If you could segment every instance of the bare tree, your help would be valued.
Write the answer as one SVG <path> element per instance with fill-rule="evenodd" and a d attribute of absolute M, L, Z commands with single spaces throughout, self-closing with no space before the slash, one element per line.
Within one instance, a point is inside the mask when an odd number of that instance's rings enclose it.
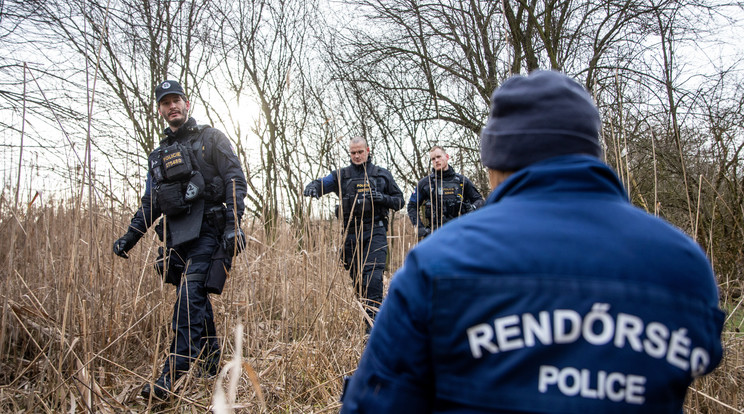
<path fill-rule="evenodd" d="M 219 68 L 217 80 L 226 81 L 221 89 L 229 92 L 222 96 L 233 101 L 252 100 L 257 104 L 258 111 L 249 126 L 251 135 L 258 138 L 257 157 L 250 157 L 248 148 L 239 139 L 238 150 L 252 175 L 249 179 L 249 209 L 271 227 L 280 216 L 299 218 L 306 202 L 302 198 L 302 189 L 308 178 L 307 172 L 320 168 L 311 160 L 326 153 L 333 140 L 332 116 L 327 106 L 324 72 L 313 46 L 314 39 L 321 35 L 315 30 L 324 30 L 317 3 L 297 0 L 275 1 L 254 0 L 220 8 L 217 19 L 223 30 L 217 45 L 225 59 Z M 235 120 L 246 120 L 249 114 L 239 114 L 226 102 L 229 109 L 224 115 L 216 112 L 209 113 L 223 123 L 233 125 L 239 137 L 243 138 L 246 124 Z"/>
<path fill-rule="evenodd" d="M 134 188 L 137 183 L 127 181 L 132 159 L 140 165 L 157 144 L 163 125 L 156 115 L 154 104 L 154 86 L 164 78 L 179 78 L 188 90 L 198 82 L 207 70 L 205 61 L 209 55 L 204 53 L 204 33 L 210 31 L 209 21 L 200 17 L 211 2 L 196 1 L 178 2 L 152 2 L 144 0 L 125 0 L 113 2 L 102 2 L 86 0 L 54 1 L 22 1 L 18 7 L 27 12 L 34 23 L 45 30 L 49 45 L 54 46 L 53 53 L 68 56 L 67 69 L 69 78 L 76 80 L 78 89 L 85 93 L 77 102 L 85 102 L 88 123 L 85 127 L 88 145 L 95 147 L 101 155 L 108 159 L 112 168 Z"/>
<path fill-rule="evenodd" d="M 83 108 L 72 104 L 78 96 L 76 92 L 79 85 L 67 79 L 68 73 L 56 66 L 44 64 L 48 56 L 46 46 L 53 42 L 38 27 L 34 10 L 14 0 L 0 2 L 0 44 L 2 48 L 0 55 L 0 114 L 0 127 L 4 132 L 2 145 L 5 183 L 10 183 L 9 175 L 13 175 L 11 187 L 15 187 L 15 197 L 17 202 L 21 188 L 28 189 L 32 188 L 31 177 L 53 177 L 57 179 L 74 181 L 76 167 L 81 166 L 66 156 L 72 144 L 77 144 L 80 130 L 72 127 L 85 119 Z M 50 137 L 49 131 L 65 127 L 65 133 Z M 63 62 L 65 58 L 57 58 Z"/>
<path fill-rule="evenodd" d="M 423 3 L 415 1 L 370 1 L 349 2 L 362 10 L 367 18 L 349 25 L 349 29 L 337 33 L 339 47 L 334 51 L 333 60 L 336 76 L 342 82 L 347 92 L 347 102 L 357 115 L 358 126 L 382 148 L 388 150 L 386 157 L 392 171 L 406 180 L 411 187 L 417 178 L 427 173 L 428 165 L 425 155 L 430 146 L 437 143 L 458 149 L 463 159 L 477 158 L 477 137 L 486 114 L 491 93 L 508 74 L 507 68 L 499 63 L 508 53 L 501 26 L 500 4 L 496 2 L 450 1 Z M 480 184 L 485 181 L 482 170 L 476 166 L 465 173 L 481 177 Z M 413 156 L 400 157 L 401 153 Z"/>

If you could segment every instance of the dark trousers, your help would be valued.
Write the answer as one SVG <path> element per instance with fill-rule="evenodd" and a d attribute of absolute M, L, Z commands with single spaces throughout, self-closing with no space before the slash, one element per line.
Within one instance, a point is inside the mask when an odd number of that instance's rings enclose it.
<path fill-rule="evenodd" d="M 367 314 L 373 322 L 383 298 L 383 273 L 385 269 L 387 256 L 387 248 L 386 227 L 377 223 L 372 229 L 367 228 L 360 232 L 349 231 L 345 241 L 344 250 L 344 266 L 349 270 L 355 291 L 365 308 Z"/>
<path fill-rule="evenodd" d="M 220 345 L 217 337 L 212 307 L 205 285 L 205 277 L 209 270 L 212 256 L 218 246 L 219 241 L 217 232 L 202 226 L 202 233 L 198 239 L 175 248 L 171 261 L 176 257 L 183 262 L 185 269 L 184 273 L 177 288 L 178 297 L 173 309 L 172 328 L 174 336 L 170 346 L 170 352 L 163 369 L 163 376 L 170 375 L 172 380 L 176 379 L 189 369 L 192 363 L 200 357 L 204 362 L 204 369 L 213 373 L 218 367 L 220 356 Z"/>

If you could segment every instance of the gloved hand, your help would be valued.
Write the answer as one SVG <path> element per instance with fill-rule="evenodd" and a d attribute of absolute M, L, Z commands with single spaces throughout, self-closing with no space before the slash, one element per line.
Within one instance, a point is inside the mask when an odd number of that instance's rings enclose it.
<path fill-rule="evenodd" d="M 303 195 L 306 197 L 312 197 L 317 199 L 320 196 L 314 182 L 312 182 L 306 186 L 304 190 Z"/>
<path fill-rule="evenodd" d="M 369 195 L 371 200 L 375 203 L 383 203 L 385 199 L 385 195 L 380 192 L 377 189 L 373 188 L 370 191 Z"/>
<path fill-rule="evenodd" d="M 420 240 L 431 234 L 431 229 L 427 228 L 429 227 L 419 226 L 418 229 L 418 236 L 419 240 Z"/>
<path fill-rule="evenodd" d="M 113 250 L 116 255 L 126 259 L 128 259 L 128 255 L 127 252 L 133 248 L 136 244 L 139 239 L 136 234 L 129 230 L 126 234 L 114 242 L 113 246 Z"/>
<path fill-rule="evenodd" d="M 244 232 L 239 228 L 235 229 L 232 227 L 228 227 L 225 231 L 222 238 L 223 247 L 227 253 L 231 255 L 236 254 L 241 252 L 245 249 L 246 243 L 246 238 Z"/>

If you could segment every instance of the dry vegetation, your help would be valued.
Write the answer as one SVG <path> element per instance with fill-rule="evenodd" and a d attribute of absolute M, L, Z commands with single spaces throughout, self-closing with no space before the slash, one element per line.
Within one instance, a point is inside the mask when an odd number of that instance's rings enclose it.
<path fill-rule="evenodd" d="M 142 384 L 159 372 L 168 342 L 174 287 L 162 284 L 152 269 L 157 247 L 152 231 L 135 247 L 128 261 L 114 256 L 110 246 L 128 222 L 128 215 L 108 206 L 81 207 L 79 203 L 34 202 L 30 207 L 14 208 L 5 196 L 0 199 L 0 257 L 3 263 L 2 276 L 0 343 L 0 412 L 82 412 L 205 412 L 211 407 L 217 386 L 230 394 L 229 378 L 203 379 L 187 375 L 178 387 L 180 397 L 165 405 L 152 406 L 138 396 Z M 240 377 L 234 377 L 235 412 L 338 412 L 342 377 L 353 372 L 364 346 L 361 305 L 355 300 L 347 274 L 338 263 L 335 248 L 341 242 L 337 221 L 317 221 L 300 230 L 281 224 L 273 237 L 268 237 L 261 222 L 246 220 L 242 226 L 254 240 L 239 258 L 223 295 L 212 299 L 224 349 L 223 371 L 232 357 L 242 361 Z M 741 413 L 744 405 L 741 383 L 744 379 L 741 299 L 722 305 L 732 311 L 725 333 L 726 358 L 714 374 L 695 383 L 687 404 L 689 413 Z M 390 269 L 398 268 L 414 239 L 405 219 L 398 213 L 391 239 Z M 236 331 L 244 330 L 240 352 L 236 352 Z M 729 285 L 722 285 L 727 298 Z"/>
<path fill-rule="evenodd" d="M 2 198 L 0 254 L 3 262 L 1 304 L 3 310 L 0 331 L 0 412 L 141 412 L 151 408 L 164 412 L 205 412 L 211 404 L 216 381 L 187 376 L 178 389 L 181 397 L 164 407 L 149 407 L 138 395 L 143 383 L 159 373 L 170 338 L 170 322 L 176 290 L 170 285 L 163 285 L 152 268 L 157 252 L 156 239 L 152 231 L 132 250 L 129 261 L 113 256 L 111 245 L 128 223 L 128 214 L 110 213 L 114 210 L 96 207 L 91 210 L 72 203 L 35 202 L 29 209 L 14 209 Z M 299 232 L 283 224 L 271 240 L 265 235 L 262 223 L 246 220 L 243 227 L 254 240 L 238 260 L 222 296 L 211 296 L 224 349 L 223 365 L 235 355 L 236 329 L 242 325 L 243 372 L 237 384 L 237 412 L 337 412 L 343 376 L 352 373 L 364 347 L 361 305 L 355 300 L 347 272 L 338 263 L 335 248 L 341 239 L 336 221 L 321 221 Z M 404 255 L 404 246 L 392 238 L 391 268 L 397 268 Z"/>

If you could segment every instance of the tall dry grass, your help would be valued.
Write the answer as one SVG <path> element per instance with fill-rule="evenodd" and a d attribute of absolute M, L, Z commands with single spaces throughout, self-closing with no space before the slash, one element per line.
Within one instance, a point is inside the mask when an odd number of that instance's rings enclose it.
<path fill-rule="evenodd" d="M 130 215 L 116 212 L 109 206 L 80 207 L 77 202 L 36 202 L 28 208 L 13 208 L 4 196 L 0 208 L 2 276 L 0 342 L 0 412 L 142 412 L 149 408 L 138 395 L 141 385 L 159 373 L 171 335 L 169 328 L 176 289 L 162 283 L 152 268 L 157 252 L 155 233 L 149 232 L 131 252 L 129 261 L 112 254 L 110 244 L 124 232 Z M 352 373 L 364 347 L 363 311 L 354 294 L 348 274 L 338 262 L 336 247 L 341 245 L 340 230 L 336 221 L 320 221 L 300 230 L 280 223 L 272 240 L 265 235 L 263 223 L 246 219 L 242 227 L 252 239 L 247 250 L 237 258 L 222 296 L 211 295 L 226 362 L 235 353 L 235 330 L 242 327 L 243 375 L 237 385 L 237 402 L 244 412 L 332 412 L 338 409 L 343 376 Z M 211 403 L 215 381 L 187 376 L 179 387 L 181 398 L 159 409 L 165 412 L 205 412 Z M 404 255 L 404 245 L 391 233 L 391 268 L 398 268 Z M 250 369 L 258 380 L 250 381 Z"/>
<path fill-rule="evenodd" d="M 347 272 L 338 263 L 337 249 L 343 244 L 338 221 L 316 220 L 300 230 L 282 222 L 270 239 L 265 233 L 263 223 L 247 218 L 242 225 L 252 239 L 246 252 L 239 256 L 222 296 L 212 296 L 218 331 L 222 337 L 225 373 L 240 372 L 240 376 L 206 379 L 188 375 L 177 384 L 179 397 L 164 405 L 152 405 L 137 396 L 142 385 L 158 374 L 170 339 L 170 322 L 175 293 L 173 286 L 162 284 L 152 268 L 158 244 L 150 231 L 123 261 L 111 252 L 111 243 L 124 232 L 130 215 L 108 206 L 83 207 L 78 200 L 40 203 L 16 208 L 2 195 L 0 204 L 0 256 L 2 263 L 0 302 L 0 412 L 37 413 L 76 412 L 206 412 L 211 406 L 216 386 L 234 412 L 303 413 L 337 412 L 343 376 L 353 372 L 364 346 L 363 310 L 354 295 Z M 733 313 L 724 336 L 727 357 L 714 374 L 696 382 L 688 396 L 688 413 L 742 413 L 742 369 L 741 302 L 723 303 Z M 407 220 L 398 212 L 391 226 L 390 269 L 398 268 L 415 240 Z"/>

